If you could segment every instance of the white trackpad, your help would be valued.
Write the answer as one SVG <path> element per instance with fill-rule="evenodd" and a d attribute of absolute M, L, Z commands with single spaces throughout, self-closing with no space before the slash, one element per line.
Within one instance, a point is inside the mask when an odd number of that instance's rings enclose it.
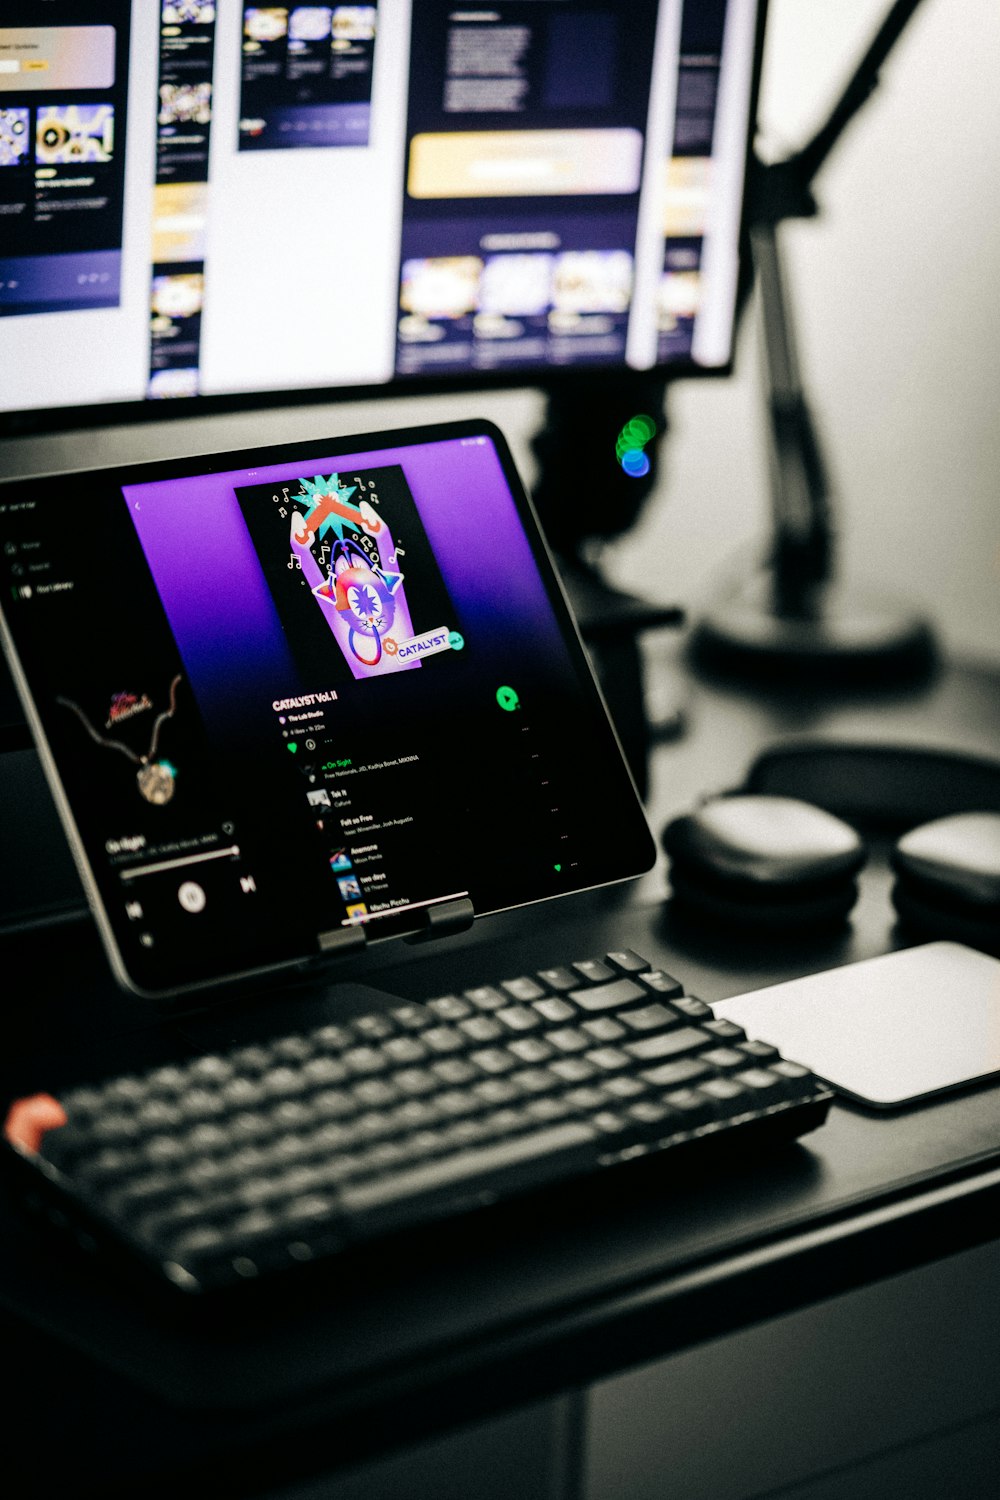
<path fill-rule="evenodd" d="M 898 1105 L 1000 1072 L 1000 961 L 954 942 L 936 942 L 870 959 L 728 999 L 713 1006 L 716 1015 L 742 1025 L 750 1036 L 775 1044 L 784 1055 L 806 1065 L 844 1095 L 878 1107 Z"/>

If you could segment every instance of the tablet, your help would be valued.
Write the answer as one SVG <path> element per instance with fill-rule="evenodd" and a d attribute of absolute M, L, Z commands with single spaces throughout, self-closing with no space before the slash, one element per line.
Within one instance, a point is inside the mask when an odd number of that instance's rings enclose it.
<path fill-rule="evenodd" d="M 478 421 L 19 481 L 0 486 L 2 640 L 115 975 L 139 995 L 163 996 L 307 961 L 383 937 L 406 935 L 635 876 L 651 866 L 656 852 L 638 798 L 534 516 L 500 432 Z"/>

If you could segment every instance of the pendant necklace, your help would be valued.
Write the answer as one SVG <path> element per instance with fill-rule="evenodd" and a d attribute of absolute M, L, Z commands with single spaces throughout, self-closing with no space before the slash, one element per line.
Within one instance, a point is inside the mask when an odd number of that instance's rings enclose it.
<path fill-rule="evenodd" d="M 171 683 L 169 695 L 169 708 L 156 717 L 147 753 L 140 755 L 123 742 L 100 735 L 78 705 L 60 696 L 56 701 L 74 712 L 91 738 L 100 746 L 118 750 L 139 768 L 136 774 L 137 787 L 142 797 L 152 805 L 163 805 L 171 800 L 174 792 L 176 771 L 168 761 L 154 759 L 163 725 L 175 715 L 177 690 L 182 676 L 176 675 Z"/>

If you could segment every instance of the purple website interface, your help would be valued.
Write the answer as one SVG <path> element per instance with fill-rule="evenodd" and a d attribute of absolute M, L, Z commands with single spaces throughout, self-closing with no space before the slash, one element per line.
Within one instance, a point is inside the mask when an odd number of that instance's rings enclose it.
<path fill-rule="evenodd" d="M 7 356 L 0 367 L 0 410 L 383 383 L 396 378 L 599 366 L 648 368 L 665 359 L 715 368 L 729 359 L 758 0 L 501 0 L 488 7 L 457 7 L 448 0 L 383 0 L 383 4 L 254 6 L 205 0 L 103 0 L 82 10 L 65 0 L 9 0 L 0 22 L 0 306 Z"/>
<path fill-rule="evenodd" d="M 362 922 L 379 931 L 417 930 L 429 905 L 468 897 L 479 914 L 626 877 L 647 867 L 653 855 L 637 800 L 578 649 L 559 623 L 491 435 L 479 431 L 429 442 L 347 454 L 310 452 L 249 468 L 122 483 L 112 475 L 20 485 L 0 497 L 8 622 L 105 906 L 123 966 L 140 989 L 159 990 L 311 956 L 325 935 Z"/>

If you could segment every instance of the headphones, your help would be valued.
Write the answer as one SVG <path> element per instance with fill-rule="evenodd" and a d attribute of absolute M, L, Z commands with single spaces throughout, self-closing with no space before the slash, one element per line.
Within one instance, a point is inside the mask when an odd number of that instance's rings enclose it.
<path fill-rule="evenodd" d="M 857 877 L 869 854 L 865 841 L 841 811 L 855 811 L 856 821 L 898 826 L 912 819 L 918 802 L 923 813 L 950 809 L 907 828 L 895 841 L 889 857 L 895 876 L 892 898 L 900 923 L 925 939 L 946 938 L 991 951 L 1000 951 L 1000 767 L 968 757 L 935 756 L 936 770 L 922 761 L 918 776 L 883 776 L 901 758 L 932 754 L 882 747 L 805 746 L 768 753 L 751 768 L 745 788 L 708 799 L 697 810 L 669 822 L 663 833 L 674 907 L 685 918 L 743 935 L 775 939 L 825 931 L 845 921 L 857 897 Z M 896 796 L 877 803 L 871 775 L 854 779 L 844 771 L 860 772 L 864 756 L 872 755 L 880 779 Z M 971 766 L 980 784 L 959 790 L 943 760 L 957 761 L 963 771 Z M 777 789 L 797 782 L 825 794 L 823 806 Z M 982 778 L 988 770 L 996 777 L 996 800 Z M 967 806 L 969 791 L 987 804 Z"/>

